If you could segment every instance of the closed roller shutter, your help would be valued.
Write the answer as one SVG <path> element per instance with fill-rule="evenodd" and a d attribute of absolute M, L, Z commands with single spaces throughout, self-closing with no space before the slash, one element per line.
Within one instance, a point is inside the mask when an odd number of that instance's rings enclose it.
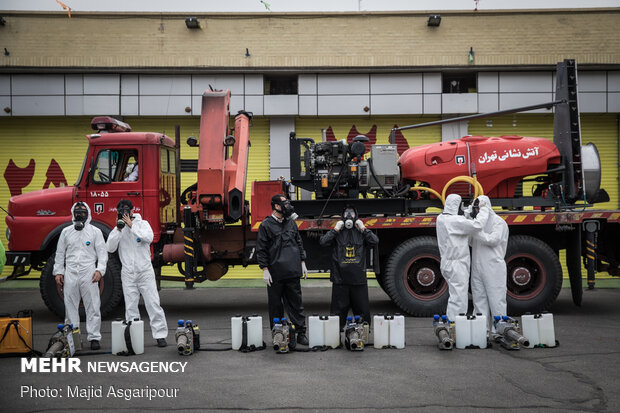
<path fill-rule="evenodd" d="M 0 142 L 2 146 L 0 153 L 1 180 L 0 191 L 0 206 L 6 209 L 12 191 L 14 195 L 56 186 L 73 185 L 76 181 L 82 166 L 88 145 L 86 134 L 92 133 L 90 126 L 91 117 L 7 117 L 0 120 Z M 5 214 L 2 212 L 0 222 L 0 239 L 7 250 Z M 13 267 L 6 266 L 2 274 L 4 276 L 9 275 Z M 33 272 L 27 277 L 34 278 L 39 277 L 39 272 Z"/>
<path fill-rule="evenodd" d="M 587 114 L 581 116 L 582 142 L 584 144 L 591 142 L 595 144 L 598 150 L 601 160 L 602 170 L 601 187 L 605 189 L 610 197 L 610 201 L 606 203 L 595 204 L 597 209 L 616 209 L 620 208 L 618 170 L 619 166 L 618 141 L 619 137 L 618 124 L 618 117 L 615 115 L 603 115 Z"/>
<path fill-rule="evenodd" d="M 602 178 L 601 187 L 605 189 L 610 197 L 610 202 L 596 204 L 595 209 L 617 209 L 619 205 L 618 184 L 619 186 L 618 173 L 618 119 L 616 115 L 610 114 L 581 114 L 582 144 L 592 142 L 597 146 L 601 160 L 602 168 Z M 488 119 L 479 119 L 471 121 L 469 125 L 469 133 L 473 135 L 492 136 L 513 134 L 522 136 L 543 137 L 553 140 L 553 114 L 517 114 Z M 569 277 L 565 264 L 565 254 L 563 250 L 560 254 L 560 260 L 562 264 L 564 278 Z M 524 195 L 531 195 L 531 185 L 524 185 Z M 604 279 L 610 277 L 605 273 L 601 273 L 596 276 Z M 582 274 L 586 274 L 584 267 Z"/>

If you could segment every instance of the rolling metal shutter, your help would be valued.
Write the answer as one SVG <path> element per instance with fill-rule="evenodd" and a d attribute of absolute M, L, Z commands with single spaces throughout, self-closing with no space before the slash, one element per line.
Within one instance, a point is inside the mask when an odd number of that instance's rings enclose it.
<path fill-rule="evenodd" d="M 3 148 L 0 152 L 1 179 L 0 192 L 0 206 L 7 209 L 11 191 L 14 195 L 57 186 L 72 185 L 76 182 L 89 144 L 85 135 L 93 132 L 90 128 L 90 117 L 7 117 L 0 120 L 0 142 Z M 2 212 L 0 222 L 0 239 L 7 250 L 5 214 Z M 5 276 L 9 275 L 13 267 L 6 266 L 1 275 Z M 38 278 L 39 272 L 32 272 L 27 278 Z"/>

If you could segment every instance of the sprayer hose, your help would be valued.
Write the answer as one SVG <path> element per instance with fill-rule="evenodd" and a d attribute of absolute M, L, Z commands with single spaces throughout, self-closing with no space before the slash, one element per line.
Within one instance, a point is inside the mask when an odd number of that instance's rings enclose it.
<path fill-rule="evenodd" d="M 409 188 L 410 191 L 419 190 L 428 192 L 435 196 L 445 205 L 445 195 L 448 189 L 453 183 L 458 182 L 466 182 L 470 184 L 474 187 L 475 191 L 474 195 L 476 199 L 479 195 L 484 195 L 484 191 L 482 186 L 476 178 L 475 174 L 473 177 L 467 176 L 458 176 L 453 178 L 449 181 L 445 185 L 441 194 L 432 188 L 420 186 L 416 186 Z"/>
<path fill-rule="evenodd" d="M 441 197 L 443 203 L 445 200 L 445 196 L 448 189 L 453 183 L 458 182 L 466 182 L 470 184 L 474 187 L 475 192 L 474 193 L 474 197 L 476 198 L 481 195 L 484 195 L 484 191 L 482 186 L 476 178 L 475 174 L 473 177 L 465 176 L 458 176 L 454 178 L 447 182 L 443 189 Z"/>

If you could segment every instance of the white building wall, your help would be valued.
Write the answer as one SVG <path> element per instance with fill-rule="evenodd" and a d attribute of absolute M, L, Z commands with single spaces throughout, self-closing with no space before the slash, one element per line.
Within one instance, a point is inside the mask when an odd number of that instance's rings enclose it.
<path fill-rule="evenodd" d="M 199 115 L 201 110 L 201 95 L 210 87 L 217 89 L 231 88 L 231 113 L 236 114 L 240 109 L 252 112 L 257 116 L 347 116 L 400 115 L 451 115 L 487 112 L 552 101 L 555 88 L 555 77 L 552 71 L 546 72 L 479 72 L 477 93 L 451 94 L 442 92 L 441 73 L 347 74 L 299 74 L 297 95 L 264 95 L 263 74 L 208 75 L 94 74 L 0 74 L 0 116 L 33 116 L 37 115 L 60 116 L 91 115 L 160 116 Z M 582 71 L 579 76 L 580 110 L 585 113 L 620 113 L 620 71 Z M 550 109 L 539 109 L 534 112 L 545 113 Z"/>

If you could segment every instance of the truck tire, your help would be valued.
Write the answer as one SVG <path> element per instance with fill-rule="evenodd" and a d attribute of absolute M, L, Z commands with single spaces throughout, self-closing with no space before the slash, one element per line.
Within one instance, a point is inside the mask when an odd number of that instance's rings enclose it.
<path fill-rule="evenodd" d="M 413 316 L 428 316 L 445 313 L 448 299 L 448 286 L 441 274 L 440 267 L 440 254 L 436 238 L 431 236 L 420 236 L 408 240 L 399 245 L 388 258 L 384 279 L 385 290 L 395 304 L 404 312 Z"/>
<path fill-rule="evenodd" d="M 562 285 L 562 269 L 557 255 L 549 245 L 539 239 L 530 236 L 516 235 L 509 238 L 505 260 L 507 264 L 507 310 L 510 315 L 520 315 L 526 312 L 536 313 L 549 310 L 560 292 Z"/>
<path fill-rule="evenodd" d="M 121 279 L 121 265 L 117 253 L 108 255 L 108 261 L 105 275 L 100 283 L 101 313 L 102 318 L 110 314 L 122 302 L 123 298 Z M 61 289 L 57 286 L 53 272 L 55 252 L 48 259 L 41 273 L 40 282 L 40 293 L 47 307 L 61 319 L 64 320 L 65 314 L 64 297 Z M 81 320 L 85 321 L 85 314 L 83 306 L 80 304 L 80 316 Z"/>

